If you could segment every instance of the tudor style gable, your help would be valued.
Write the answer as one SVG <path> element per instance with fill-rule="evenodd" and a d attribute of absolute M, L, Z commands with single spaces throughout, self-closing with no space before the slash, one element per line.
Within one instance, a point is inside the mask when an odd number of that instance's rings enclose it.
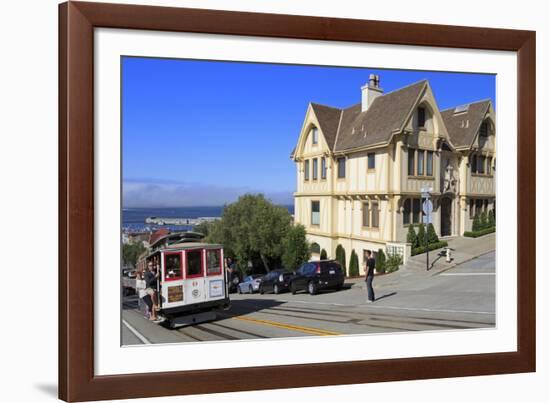
<path fill-rule="evenodd" d="M 445 141 L 452 146 L 452 142 L 449 137 L 444 121 L 434 96 L 429 82 L 425 81 L 423 87 L 414 103 L 410 109 L 408 117 L 403 127 L 402 131 L 408 135 L 407 140 L 408 145 L 428 149 L 436 149 L 441 140 Z"/>
<path fill-rule="evenodd" d="M 331 153 L 336 135 L 341 111 L 338 109 L 318 104 L 310 103 L 308 106 L 305 117 L 296 146 L 291 155 L 294 160 L 298 161 L 313 155 L 323 154 L 327 154 Z"/>

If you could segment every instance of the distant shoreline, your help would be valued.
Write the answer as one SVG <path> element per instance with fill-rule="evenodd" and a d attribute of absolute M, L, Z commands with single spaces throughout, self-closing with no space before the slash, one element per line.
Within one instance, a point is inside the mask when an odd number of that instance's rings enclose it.
<path fill-rule="evenodd" d="M 127 232 L 154 231 L 161 228 L 165 228 L 176 231 L 184 231 L 193 229 L 193 225 L 157 225 L 153 223 L 147 223 L 146 220 L 151 217 L 156 217 L 171 218 L 175 219 L 184 217 L 191 219 L 196 219 L 206 217 L 221 217 L 225 206 L 193 206 L 191 207 L 123 207 L 121 211 L 122 231 Z M 294 205 L 280 205 L 287 208 L 290 214 L 294 214 Z"/>

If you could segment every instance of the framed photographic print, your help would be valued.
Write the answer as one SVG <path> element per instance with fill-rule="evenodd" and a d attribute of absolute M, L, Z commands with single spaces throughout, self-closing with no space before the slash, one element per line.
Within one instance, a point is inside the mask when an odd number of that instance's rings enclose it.
<path fill-rule="evenodd" d="M 160 7 L 70 2 L 60 5 L 59 121 L 60 133 L 59 398 L 74 401 L 206 393 L 524 372 L 535 371 L 535 32 L 523 31 Z"/>

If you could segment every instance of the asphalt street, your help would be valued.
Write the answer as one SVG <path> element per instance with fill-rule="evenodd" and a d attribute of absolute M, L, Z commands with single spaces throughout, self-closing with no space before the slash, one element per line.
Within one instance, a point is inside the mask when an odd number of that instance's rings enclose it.
<path fill-rule="evenodd" d="M 345 289 L 338 291 L 325 291 L 313 296 L 306 293 L 290 294 L 231 294 L 232 309 L 219 312 L 215 321 L 171 330 L 149 321 L 136 309 L 137 301 L 135 296 L 126 298 L 123 303 L 122 345 L 273 338 L 309 336 L 335 336 L 343 334 L 361 334 L 387 332 L 428 331 L 454 330 L 476 328 L 490 328 L 495 326 L 495 253 L 491 252 L 435 275 L 404 271 L 376 277 L 374 281 L 376 299 L 375 303 L 367 303 L 363 281 L 349 281 Z"/>

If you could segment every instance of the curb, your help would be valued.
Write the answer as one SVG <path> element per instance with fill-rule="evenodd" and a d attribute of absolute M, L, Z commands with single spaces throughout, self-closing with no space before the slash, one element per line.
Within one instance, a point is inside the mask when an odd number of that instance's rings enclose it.
<path fill-rule="evenodd" d="M 449 266 L 439 270 L 439 271 L 435 272 L 429 276 L 432 277 L 438 275 L 452 269 L 459 265 L 466 263 L 482 256 L 491 253 L 495 251 L 494 249 L 492 250 L 486 251 L 474 256 L 460 262 L 453 263 Z"/>

